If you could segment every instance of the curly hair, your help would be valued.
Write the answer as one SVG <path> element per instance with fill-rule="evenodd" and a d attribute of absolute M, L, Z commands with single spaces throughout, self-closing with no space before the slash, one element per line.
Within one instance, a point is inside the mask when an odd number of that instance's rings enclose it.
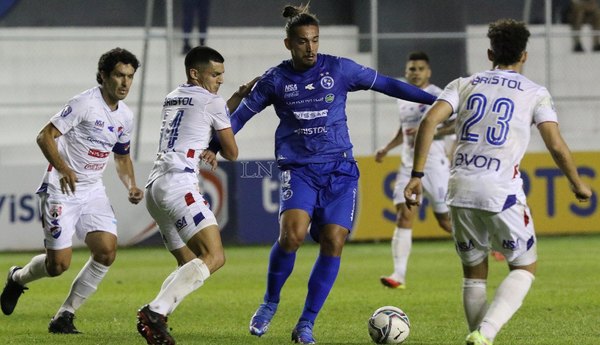
<path fill-rule="evenodd" d="M 530 33 L 526 26 L 523 22 L 516 21 L 512 19 L 501 19 L 491 23 L 490 22 L 487 36 L 490 40 L 491 47 L 494 57 L 493 65 L 511 65 L 519 61 L 523 52 L 525 51 Z"/>
<path fill-rule="evenodd" d="M 140 65 L 139 61 L 134 54 L 125 49 L 117 47 L 103 54 L 100 58 L 98 62 L 98 70 L 96 75 L 96 79 L 99 84 L 103 84 L 102 83 L 101 73 L 108 75 L 112 72 L 116 65 L 120 62 L 124 64 L 130 64 L 134 69 L 135 72 Z"/>
<path fill-rule="evenodd" d="M 287 22 L 285 28 L 286 33 L 287 37 L 293 36 L 295 28 L 299 26 L 303 26 L 312 25 L 319 26 L 319 21 L 316 16 L 316 15 L 309 12 L 309 2 L 305 5 L 295 6 L 289 5 L 285 6 L 282 14 L 284 18 L 287 18 Z"/>

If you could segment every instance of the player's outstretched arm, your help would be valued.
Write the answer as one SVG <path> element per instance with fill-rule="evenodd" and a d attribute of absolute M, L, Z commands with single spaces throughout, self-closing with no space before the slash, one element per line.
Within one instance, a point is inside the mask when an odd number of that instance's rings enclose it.
<path fill-rule="evenodd" d="M 237 91 L 233 93 L 231 97 L 227 101 L 227 106 L 231 114 L 237 109 L 243 98 L 247 96 L 250 92 L 256 83 L 261 77 L 255 77 L 254 79 L 245 84 L 241 85 Z"/>
<path fill-rule="evenodd" d="M 143 198 L 143 191 L 137 187 L 135 177 L 133 166 L 131 159 L 129 154 L 120 154 L 114 153 L 114 157 L 116 168 L 117 173 L 120 179 L 128 190 L 128 200 L 133 204 L 138 204 Z"/>
<path fill-rule="evenodd" d="M 377 75 L 375 80 L 371 89 L 385 94 L 389 96 L 417 103 L 431 105 L 436 99 L 436 97 L 426 92 L 415 86 L 384 75 Z"/>
<path fill-rule="evenodd" d="M 62 193 L 66 194 L 75 193 L 75 185 L 77 181 L 77 177 L 75 173 L 66 163 L 59 154 L 56 139 L 63 134 L 55 127 L 53 123 L 50 122 L 42 128 L 37 136 L 36 141 L 44 155 L 50 164 L 62 174 L 60 181 L 61 189 Z"/>
<path fill-rule="evenodd" d="M 570 183 L 570 186 L 577 199 L 581 201 L 588 201 L 592 194 L 590 186 L 584 183 L 580 177 L 570 151 L 567 145 L 561 135 L 556 122 L 544 122 L 538 125 L 538 129 L 546 146 L 550 153 L 554 161 L 561 170 L 566 176 Z"/>

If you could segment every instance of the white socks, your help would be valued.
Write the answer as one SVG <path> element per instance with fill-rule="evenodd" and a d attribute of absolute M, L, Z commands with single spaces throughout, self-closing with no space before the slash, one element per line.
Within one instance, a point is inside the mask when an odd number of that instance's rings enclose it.
<path fill-rule="evenodd" d="M 41 254 L 32 258 L 30 262 L 21 269 L 15 272 L 12 277 L 14 281 L 23 286 L 31 282 L 42 278 L 49 277 L 45 264 L 46 254 Z"/>
<path fill-rule="evenodd" d="M 463 285 L 463 305 L 469 329 L 469 332 L 476 330 L 481 322 L 488 308 L 487 299 L 486 280 L 482 279 L 474 279 L 464 278 Z"/>
<path fill-rule="evenodd" d="M 64 310 L 74 313 L 85 301 L 88 298 L 96 291 L 98 286 L 108 271 L 110 266 L 105 266 L 95 261 L 91 256 L 78 274 L 72 284 L 70 292 L 62 306 L 59 309 L 56 315 L 57 318 Z"/>
<path fill-rule="evenodd" d="M 151 310 L 160 314 L 166 316 L 189 294 L 199 288 L 210 275 L 210 271 L 204 262 L 200 259 L 196 258 L 177 269 L 175 274 L 171 279 L 170 283 L 163 285 L 164 289 L 162 289 L 153 301 L 149 305 Z M 170 275 L 167 280 L 172 276 Z"/>
<path fill-rule="evenodd" d="M 491 304 L 480 325 L 480 332 L 492 342 L 501 328 L 514 314 L 520 307 L 532 284 L 535 278 L 533 274 L 525 270 L 518 269 L 510 272 L 498 288 Z"/>
<path fill-rule="evenodd" d="M 392 278 L 404 284 L 406 275 L 408 260 L 412 245 L 412 229 L 400 228 L 396 227 L 392 239 L 391 243 L 394 267 L 394 271 Z"/>

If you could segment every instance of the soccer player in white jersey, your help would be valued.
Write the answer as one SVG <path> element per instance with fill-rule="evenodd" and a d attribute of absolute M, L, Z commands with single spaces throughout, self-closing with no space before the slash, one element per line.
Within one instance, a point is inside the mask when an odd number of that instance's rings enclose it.
<path fill-rule="evenodd" d="M 51 333 L 79 333 L 73 323 L 74 313 L 96 290 L 116 257 L 117 237 L 117 221 L 101 180 L 112 150 L 118 175 L 125 186 L 131 203 L 136 204 L 142 200 L 143 192 L 136 184 L 133 166 L 129 153 L 130 139 L 133 127 L 133 114 L 123 101 L 128 94 L 139 63 L 136 57 L 125 49 L 115 48 L 102 55 L 99 60 L 96 79 L 99 85 L 76 96 L 42 128 L 37 137 L 37 142 L 49 164 L 41 185 L 37 192 L 40 198 L 44 236 L 45 253 L 34 257 L 23 267 L 14 266 L 10 269 L 6 283 L 0 299 L 3 313 L 8 315 L 12 313 L 21 294 L 29 283 L 42 278 L 59 276 L 69 268 L 72 255 L 72 238 L 74 234 L 85 241 L 92 255 L 77 276 L 65 301 L 51 321 L 48 328 Z"/>
<path fill-rule="evenodd" d="M 412 228 L 416 211 L 407 207 L 405 201 L 403 191 L 410 178 L 412 167 L 414 144 L 414 139 L 419 123 L 430 106 L 397 99 L 400 121 L 400 126 L 395 136 L 383 147 L 376 151 L 375 156 L 376 162 L 382 162 L 389 151 L 397 146 L 401 146 L 401 165 L 397 173 L 393 195 L 393 201 L 396 208 L 396 225 L 391 242 L 394 272 L 389 276 L 383 276 L 379 278 L 383 285 L 391 288 L 406 289 L 406 274 L 409 257 L 412 245 Z M 423 180 L 424 190 L 432 206 L 438 224 L 446 232 L 451 233 L 451 227 L 448 209 L 445 200 L 449 176 L 449 161 L 446 154 L 446 136 L 454 141 L 454 121 L 449 121 L 438 129 L 427 159 L 425 174 Z M 431 75 L 431 71 L 428 54 L 417 51 L 409 54 L 405 68 L 405 77 L 408 82 L 435 96 L 439 95 L 442 90 L 429 82 Z"/>
<path fill-rule="evenodd" d="M 241 87 L 226 103 L 217 93 L 224 79 L 224 58 L 220 53 L 210 47 L 200 46 L 190 50 L 185 58 L 187 83 L 179 86 L 165 97 L 163 106 L 159 145 L 157 155 L 146 186 L 146 207 L 158 225 L 166 246 L 176 259 L 179 267 L 167 277 L 155 299 L 138 311 L 137 329 L 149 344 L 176 344 L 169 332 L 165 319 L 186 296 L 198 288 L 216 271 L 224 265 L 225 259 L 218 225 L 215 217 L 198 189 L 199 163 L 204 160 L 214 163 L 214 153 L 205 150 L 215 132 L 223 148 L 220 155 L 229 160 L 236 160 L 238 151 L 229 119 L 229 110 L 235 110 L 244 96 L 248 94 L 257 79 Z"/>
<path fill-rule="evenodd" d="M 532 123 L 537 127 L 546 146 L 557 165 L 568 179 L 572 191 L 579 201 L 588 201 L 592 194 L 591 189 L 580 177 L 570 152 L 559 131 L 556 112 L 549 92 L 520 74 L 527 57 L 526 46 L 530 34 L 524 23 L 508 19 L 502 19 L 490 24 L 487 36 L 491 43 L 488 53 L 493 69 L 455 80 L 448 85 L 425 116 L 417 133 L 412 177 L 404 191 L 408 206 L 418 205 L 422 190 L 422 179 L 427 156 L 437 125 L 447 119 L 453 112 L 457 113 L 456 131 L 458 143 L 452 161 L 448 195 L 455 245 L 463 266 L 463 304 L 470 333 L 465 340 L 467 345 L 490 345 L 501 328 L 520 307 L 533 282 L 537 259 L 534 227 L 523 189 L 519 165 L 528 145 Z M 486 282 L 488 271 L 487 255 L 490 247 L 504 254 L 510 271 L 497 289 L 494 298 L 488 306 L 486 295 Z"/>

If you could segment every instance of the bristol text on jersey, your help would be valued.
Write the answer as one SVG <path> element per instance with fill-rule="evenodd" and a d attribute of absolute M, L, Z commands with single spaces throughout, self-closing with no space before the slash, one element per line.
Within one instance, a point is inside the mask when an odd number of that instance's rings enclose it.
<path fill-rule="evenodd" d="M 192 97 L 176 97 L 172 98 L 166 98 L 164 102 L 163 107 L 170 106 L 186 105 L 187 106 L 195 106 L 192 102 Z"/>
<path fill-rule="evenodd" d="M 476 85 L 481 83 L 486 84 L 496 85 L 498 84 L 502 86 L 507 87 L 511 89 L 515 89 L 521 91 L 525 91 L 521 87 L 521 81 L 516 80 L 498 76 L 489 77 L 491 78 L 480 76 L 476 76 L 471 82 L 472 85 Z"/>

